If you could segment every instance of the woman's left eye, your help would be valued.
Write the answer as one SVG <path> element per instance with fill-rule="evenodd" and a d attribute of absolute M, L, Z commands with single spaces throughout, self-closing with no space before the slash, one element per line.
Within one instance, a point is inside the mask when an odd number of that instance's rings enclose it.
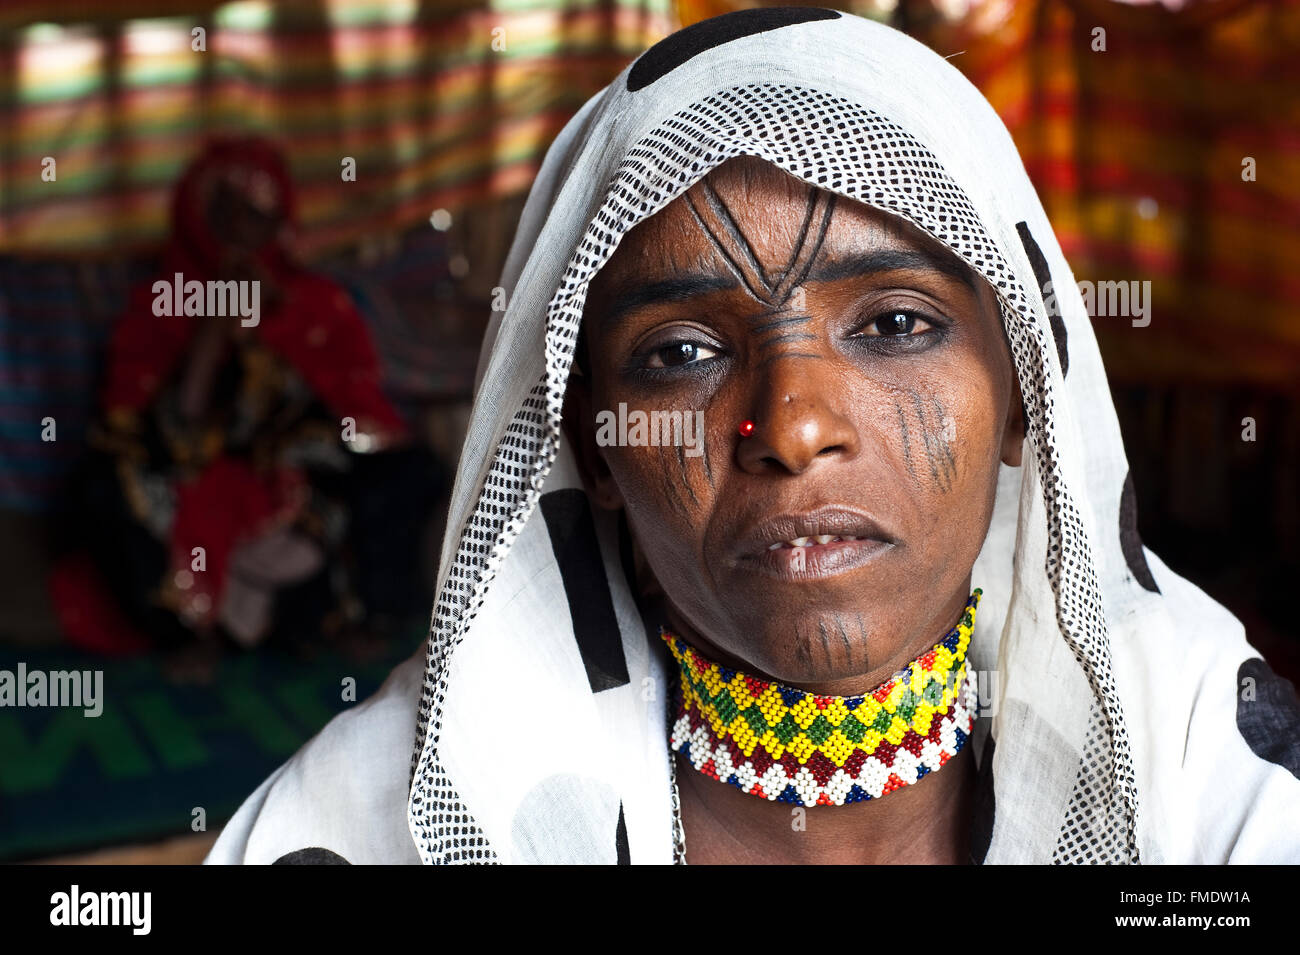
<path fill-rule="evenodd" d="M 715 349 L 698 341 L 681 340 L 654 348 L 647 353 L 643 367 L 652 368 L 669 368 L 686 366 L 716 356 L 719 352 Z"/>
<path fill-rule="evenodd" d="M 898 309 L 886 311 L 867 324 L 860 333 L 868 337 L 904 337 L 924 332 L 934 327 L 924 317 L 914 312 Z"/>

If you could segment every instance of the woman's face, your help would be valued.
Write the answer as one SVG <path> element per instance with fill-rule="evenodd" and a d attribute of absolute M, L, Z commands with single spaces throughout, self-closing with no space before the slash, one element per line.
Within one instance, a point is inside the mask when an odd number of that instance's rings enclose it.
<path fill-rule="evenodd" d="M 246 255 L 256 253 L 273 240 L 283 225 L 283 213 L 280 206 L 276 184 L 269 174 L 260 170 L 235 169 L 231 174 L 236 181 L 220 178 L 212 192 L 207 211 L 211 230 L 229 253 Z"/>
<path fill-rule="evenodd" d="M 571 378 L 571 411 L 583 425 L 569 425 L 596 501 L 625 509 L 632 533 L 668 600 L 666 624 L 716 660 L 816 692 L 848 694 L 876 685 L 939 640 L 955 622 L 969 593 L 971 569 L 991 520 L 999 461 L 1018 466 L 1023 430 L 1018 393 L 993 291 L 952 254 L 908 224 L 853 201 L 817 191 L 754 157 L 730 161 L 628 234 L 590 286 L 584 322 L 590 376 Z M 622 404 L 630 423 L 641 413 L 676 413 L 704 423 L 697 443 L 655 447 L 629 428 L 633 443 L 610 443 L 609 417 L 599 439 L 597 414 L 617 417 Z M 739 430 L 745 420 L 755 425 L 747 438 Z"/>

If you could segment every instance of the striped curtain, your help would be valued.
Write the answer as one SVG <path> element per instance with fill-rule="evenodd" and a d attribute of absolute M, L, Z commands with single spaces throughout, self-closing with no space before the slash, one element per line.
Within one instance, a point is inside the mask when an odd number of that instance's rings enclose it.
<path fill-rule="evenodd" d="M 1286 0 L 1188 0 L 1184 3 L 1131 5 L 1110 0 L 976 0 L 956 20 L 918 16 L 919 37 L 953 60 L 991 101 L 1011 130 L 1078 281 L 1152 281 L 1151 324 L 1137 328 L 1123 317 L 1096 316 L 1094 324 L 1112 379 L 1150 385 L 1161 382 L 1244 382 L 1293 392 L 1300 379 L 1300 74 L 1300 4 Z"/>
<path fill-rule="evenodd" d="M 375 232 L 399 230 L 424 220 L 437 208 L 453 209 L 527 190 L 547 146 L 571 114 L 636 55 L 675 27 L 671 0 L 492 0 L 486 3 L 419 0 L 328 0 L 274 4 L 253 0 L 226 4 L 113 2 L 76 5 L 9 4 L 0 19 L 0 253 L 86 255 L 154 244 L 166 235 L 166 202 L 172 183 L 208 133 L 247 132 L 271 136 L 286 146 L 300 190 L 305 255 L 313 256 Z M 343 177 L 355 165 L 355 182 Z"/>
<path fill-rule="evenodd" d="M 170 191 L 184 167 L 211 133 L 260 133 L 284 144 L 298 189 L 303 255 L 344 283 L 369 321 L 385 360 L 386 384 L 400 405 L 466 393 L 483 321 L 522 199 L 548 146 L 568 118 L 639 53 L 675 28 L 672 0 L 492 0 L 488 3 L 344 0 L 271 4 L 102 0 L 91 4 L 10 2 L 0 7 L 0 509 L 47 511 L 79 456 L 94 406 L 104 343 L 133 283 L 148 276 L 152 253 L 167 236 Z M 451 290 L 449 238 L 453 233 L 469 257 Z M 428 228 L 429 215 L 439 208 L 454 213 L 455 233 Z"/>

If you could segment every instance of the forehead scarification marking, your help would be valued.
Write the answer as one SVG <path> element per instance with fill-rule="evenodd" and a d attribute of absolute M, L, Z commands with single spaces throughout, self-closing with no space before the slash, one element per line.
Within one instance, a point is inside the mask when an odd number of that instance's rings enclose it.
<path fill-rule="evenodd" d="M 734 271 L 754 298 L 771 307 L 756 317 L 765 317 L 785 311 L 792 296 L 802 300 L 802 285 L 825 241 L 834 212 L 837 196 L 825 190 L 808 188 L 804 216 L 785 265 L 772 275 L 759 259 L 752 242 L 741 228 L 730 208 L 706 179 L 699 183 L 706 203 L 700 204 L 689 190 L 686 194 L 687 206 L 696 222 L 719 254 Z"/>

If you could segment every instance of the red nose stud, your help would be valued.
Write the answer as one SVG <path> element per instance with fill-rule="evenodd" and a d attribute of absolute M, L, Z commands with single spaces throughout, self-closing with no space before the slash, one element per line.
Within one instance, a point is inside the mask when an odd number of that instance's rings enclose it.
<path fill-rule="evenodd" d="M 748 437 L 752 435 L 755 427 L 754 423 L 749 420 L 744 420 L 739 427 L 739 434 L 743 437 Z"/>

